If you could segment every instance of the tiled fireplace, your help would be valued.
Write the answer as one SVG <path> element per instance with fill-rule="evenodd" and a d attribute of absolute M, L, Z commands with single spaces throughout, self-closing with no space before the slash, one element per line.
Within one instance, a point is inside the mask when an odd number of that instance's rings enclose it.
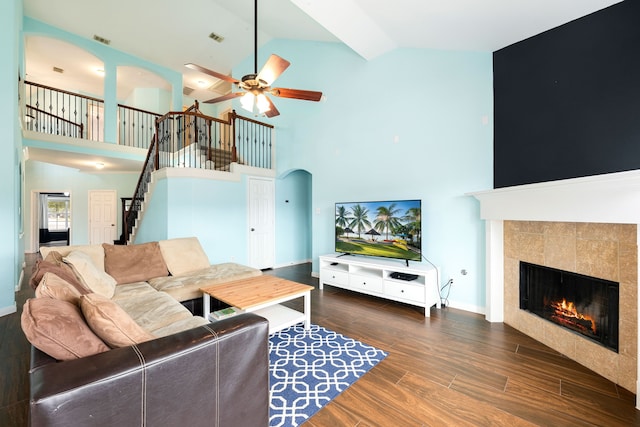
<path fill-rule="evenodd" d="M 481 203 L 481 216 L 486 222 L 487 287 L 486 316 L 489 321 L 504 322 L 609 379 L 622 387 L 639 395 L 637 382 L 638 362 L 638 227 L 640 223 L 640 171 L 626 172 L 485 191 L 473 194 Z M 618 351 L 521 308 L 520 288 L 521 262 L 591 277 L 618 284 Z"/>

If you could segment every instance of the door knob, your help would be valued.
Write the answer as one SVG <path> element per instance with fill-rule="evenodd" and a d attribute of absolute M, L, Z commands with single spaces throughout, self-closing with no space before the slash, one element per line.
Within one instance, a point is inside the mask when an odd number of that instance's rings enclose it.
<path fill-rule="evenodd" d="M 251 228 L 250 231 L 255 231 L 255 229 L 253 228 Z"/>

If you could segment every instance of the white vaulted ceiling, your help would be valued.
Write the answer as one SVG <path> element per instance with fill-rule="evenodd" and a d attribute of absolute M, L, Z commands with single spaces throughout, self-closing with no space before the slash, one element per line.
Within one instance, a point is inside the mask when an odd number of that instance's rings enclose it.
<path fill-rule="evenodd" d="M 491 52 L 619 2 L 614 0 L 368 0 L 258 0 L 259 45 L 263 44 L 274 38 L 321 41 L 344 43 L 365 59 L 371 59 L 399 47 L 426 48 Z M 72 33 L 91 39 L 95 34 L 111 40 L 111 47 L 182 73 L 184 85 L 195 88 L 204 75 L 184 68 L 185 63 L 194 62 L 222 73 L 230 73 L 233 67 L 253 53 L 253 0 L 191 0 L 184 2 L 165 0 L 24 0 L 25 15 Z M 46 76 L 55 64 L 55 58 L 28 62 L 28 74 Z M 47 50 L 42 44 L 26 43 L 26 57 L 32 57 L 31 46 Z M 221 44 L 208 37 L 212 31 L 225 38 Z M 216 96 L 209 91 L 197 99 Z M 210 86 L 217 82 L 208 76 L 206 84 Z M 56 58 L 65 57 L 59 51 Z"/>

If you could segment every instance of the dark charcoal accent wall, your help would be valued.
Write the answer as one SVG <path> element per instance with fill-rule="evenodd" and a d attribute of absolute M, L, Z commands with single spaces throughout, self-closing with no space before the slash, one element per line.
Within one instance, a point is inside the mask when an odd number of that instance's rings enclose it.
<path fill-rule="evenodd" d="M 494 188 L 516 185 L 640 169 L 640 1 L 628 0 L 494 52 Z"/>

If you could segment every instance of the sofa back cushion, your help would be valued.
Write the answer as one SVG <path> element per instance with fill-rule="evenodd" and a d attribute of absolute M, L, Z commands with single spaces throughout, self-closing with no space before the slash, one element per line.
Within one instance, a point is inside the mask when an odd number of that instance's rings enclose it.
<path fill-rule="evenodd" d="M 108 351 L 109 347 L 98 337 L 92 331 L 85 322 L 79 307 L 71 303 L 61 300 L 49 298 L 34 298 L 26 300 L 21 317 L 21 324 L 23 332 L 32 345 L 45 353 L 58 360 L 70 360 L 84 357 L 103 352 Z"/>
<path fill-rule="evenodd" d="M 88 288 L 81 283 L 80 279 L 75 274 L 71 266 L 63 262 L 63 258 L 61 254 L 55 251 L 51 251 L 47 255 L 45 259 L 36 261 L 30 280 L 30 284 L 32 288 L 36 289 L 44 276 L 48 272 L 53 273 L 73 286 L 82 294 L 91 292 Z"/>
<path fill-rule="evenodd" d="M 79 306 L 79 300 L 80 296 L 90 292 L 79 292 L 77 288 L 62 278 L 51 272 L 44 273 L 44 275 L 35 291 L 36 297 L 40 298 L 44 297 L 62 300 L 73 304 Z"/>
<path fill-rule="evenodd" d="M 117 245 L 103 244 L 105 256 L 105 271 L 116 280 L 118 284 L 132 283 L 169 275 L 168 270 L 157 241 L 148 243 L 129 245 Z"/>
<path fill-rule="evenodd" d="M 93 245 L 77 245 L 67 246 L 45 247 L 40 247 L 40 252 L 43 258 L 46 258 L 50 252 L 54 251 L 60 253 L 64 257 L 74 251 L 79 251 L 89 255 L 94 265 L 100 270 L 104 271 L 104 251 L 101 244 L 97 244 Z"/>
<path fill-rule="evenodd" d="M 159 241 L 160 249 L 169 271 L 173 276 L 178 276 L 187 273 L 207 268 L 210 266 L 210 262 L 199 241 L 196 237 L 190 237 L 188 238 L 177 238 Z"/>
<path fill-rule="evenodd" d="M 123 347 L 155 339 L 155 336 L 147 332 L 141 327 L 120 307 L 114 302 L 96 293 L 84 295 L 80 298 L 80 305 L 85 318 L 88 324 L 95 333 L 112 348 Z"/>
<path fill-rule="evenodd" d="M 91 290 L 109 298 L 113 296 L 117 282 L 114 278 L 105 273 L 103 269 L 96 267 L 89 255 L 80 251 L 72 251 L 63 258 L 64 262 L 70 265 L 77 277 L 81 280 L 83 284 Z"/>

